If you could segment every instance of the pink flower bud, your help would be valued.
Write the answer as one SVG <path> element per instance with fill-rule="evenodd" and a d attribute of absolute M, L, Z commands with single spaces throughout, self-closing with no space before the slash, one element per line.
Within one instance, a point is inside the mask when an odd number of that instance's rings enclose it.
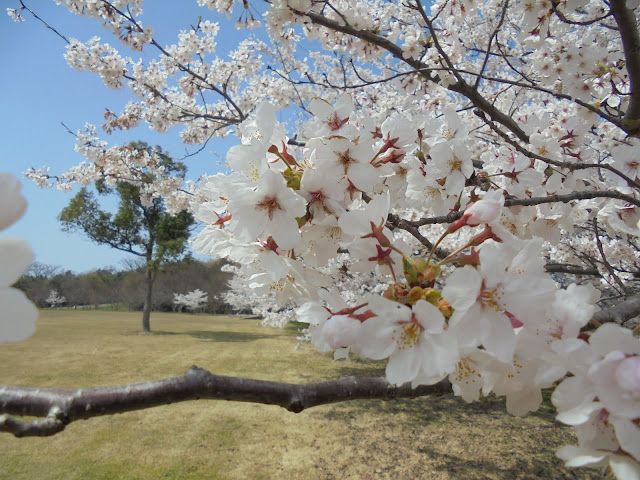
<path fill-rule="evenodd" d="M 502 207 L 504 203 L 504 198 L 502 194 L 502 190 L 497 190 L 486 194 L 482 199 L 474 203 L 466 208 L 461 218 L 451 223 L 447 231 L 448 233 L 452 233 L 465 226 L 476 226 L 482 224 L 487 224 L 495 220 L 500 217 Z"/>
<path fill-rule="evenodd" d="M 486 224 L 492 222 L 500 216 L 502 205 L 500 201 L 492 199 L 486 199 L 486 198 L 476 202 L 466 209 L 462 217 L 466 219 L 466 224 L 474 226 L 481 224 Z"/>

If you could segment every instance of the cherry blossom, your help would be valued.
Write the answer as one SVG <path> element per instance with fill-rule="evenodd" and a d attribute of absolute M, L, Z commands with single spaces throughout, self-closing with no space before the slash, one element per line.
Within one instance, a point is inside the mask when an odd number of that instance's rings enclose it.
<path fill-rule="evenodd" d="M 281 175 L 271 170 L 267 170 L 259 179 L 257 187 L 253 190 L 244 191 L 230 198 L 228 208 L 232 216 L 231 229 L 246 240 L 252 240 L 259 236 L 272 235 L 280 247 L 287 250 L 296 246 L 301 238 L 296 218 L 305 215 L 305 203 L 304 199 L 286 187 L 286 181 Z"/>
<path fill-rule="evenodd" d="M 153 154 L 107 144 L 90 124 L 79 133 L 76 148 L 87 160 L 54 178 L 46 167 L 27 173 L 36 184 L 66 189 L 102 178 L 109 184 L 123 178 L 141 186 L 145 202 L 162 195 L 172 210 L 189 209 L 204 226 L 191 242 L 196 251 L 237 262 L 230 302 L 262 314 L 268 323 L 280 324 L 294 317 L 310 325 L 306 334 L 318 350 L 346 359 L 351 352 L 387 362 L 386 375 L 391 383 L 433 384 L 447 377 L 455 394 L 470 402 L 492 393 L 505 397 L 508 411 L 519 416 L 539 408 L 544 388 L 553 388 L 559 421 L 575 427 L 579 445 L 563 447 L 557 454 L 570 466 L 607 466 L 620 478 L 639 478 L 638 383 L 640 343 L 629 329 L 596 322 L 597 306 L 632 297 L 639 273 L 640 195 L 637 144 L 640 104 L 636 54 L 637 26 L 632 25 L 638 2 L 582 0 L 560 2 L 436 1 L 426 10 L 421 2 L 335 1 L 331 5 L 305 0 L 269 2 L 259 21 L 247 2 L 197 0 L 213 16 L 178 34 L 173 45 L 159 48 L 150 26 L 143 26 L 141 2 L 129 2 L 118 16 L 102 2 L 68 0 L 62 3 L 73 12 L 95 18 L 121 39 L 118 48 L 96 37 L 86 42 L 70 40 L 65 58 L 72 67 L 96 73 L 109 88 L 128 88 L 134 97 L 120 113 L 107 111 L 105 132 L 145 125 L 163 133 L 178 125 L 184 143 L 198 145 L 234 132 L 241 142 L 227 151 L 225 172 L 205 177 L 196 185 L 156 175 L 148 182 L 137 171 L 160 172 Z M 215 51 L 227 16 L 237 15 L 237 27 L 264 25 L 270 40 L 244 39 L 224 58 Z M 13 223 L 25 209 L 14 180 L 5 176 L 6 193 L 19 201 L 2 203 L 0 227 Z M 26 265 L 26 250 L 13 240 L 6 245 L 17 252 L 8 262 L 5 290 Z M 134 53 L 144 46 L 159 54 L 150 60 Z M 28 13 L 19 7 L 7 13 L 17 21 Z"/>

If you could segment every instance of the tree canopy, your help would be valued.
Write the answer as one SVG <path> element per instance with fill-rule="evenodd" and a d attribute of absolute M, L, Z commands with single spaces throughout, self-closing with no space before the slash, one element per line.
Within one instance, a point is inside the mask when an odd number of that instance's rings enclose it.
<path fill-rule="evenodd" d="M 116 195 L 118 199 L 118 208 L 115 214 L 102 210 L 95 196 L 88 188 L 82 187 L 60 214 L 59 219 L 65 231 L 81 233 L 97 244 L 102 244 L 144 258 L 147 273 L 146 278 L 146 290 L 142 324 L 145 331 L 150 331 L 150 314 L 152 306 L 152 289 L 156 274 L 163 262 L 179 258 L 186 250 L 193 218 L 189 212 L 183 211 L 173 214 L 167 213 L 161 197 L 144 197 L 141 187 L 154 180 L 153 173 L 141 173 L 138 185 L 126 181 L 101 178 L 94 183 L 99 196 Z M 146 144 L 137 142 L 128 146 L 133 150 L 150 152 L 158 161 L 158 166 L 164 169 L 163 173 L 184 175 L 187 166 L 179 162 L 175 162 L 159 148 L 151 149 Z"/>

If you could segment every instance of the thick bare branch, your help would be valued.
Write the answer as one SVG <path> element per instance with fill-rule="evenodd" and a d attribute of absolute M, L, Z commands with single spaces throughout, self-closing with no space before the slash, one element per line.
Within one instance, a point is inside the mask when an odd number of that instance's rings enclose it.
<path fill-rule="evenodd" d="M 625 0 L 611 0 L 611 10 L 615 18 L 622 41 L 626 62 L 626 68 L 629 74 L 629 78 L 631 90 L 631 99 L 625 117 L 624 122 L 625 130 L 631 135 L 636 135 L 640 134 L 640 34 L 635 13 L 632 9 L 627 7 Z"/>
<path fill-rule="evenodd" d="M 50 436 L 63 430 L 66 425 L 76 420 L 137 410 L 184 401 L 205 399 L 237 401 L 280 406 L 296 413 L 315 406 L 359 399 L 374 399 L 389 400 L 399 398 L 412 398 L 434 395 L 439 396 L 452 392 L 450 383 L 446 380 L 430 386 L 419 386 L 413 390 L 410 383 L 396 387 L 382 378 L 347 377 L 331 381 L 302 384 L 296 384 L 217 375 L 192 365 L 185 375 L 135 384 L 84 389 L 51 389 L 5 386 L 0 386 L 0 414 L 0 430 L 19 436 Z M 21 422 L 10 415 L 26 415 L 46 418 L 33 422 Z"/>
<path fill-rule="evenodd" d="M 624 301 L 618 304 L 595 313 L 594 318 L 599 324 L 613 322 L 620 324 L 622 324 L 631 319 L 639 315 L 640 315 L 640 293 L 635 294 L 630 296 Z"/>
<path fill-rule="evenodd" d="M 600 277 L 602 275 L 597 268 L 591 267 L 586 267 L 578 265 L 564 264 L 553 263 L 545 264 L 545 271 L 548 273 L 563 273 L 575 275 L 583 275 L 596 276 Z"/>
<path fill-rule="evenodd" d="M 625 201 L 640 207 L 640 201 L 632 196 L 624 194 L 613 189 L 612 191 L 578 191 L 567 194 L 561 194 L 551 195 L 544 197 L 535 197 L 520 199 L 505 199 L 505 206 L 526 206 L 537 205 L 547 203 L 554 203 L 561 202 L 566 203 L 575 200 L 582 200 L 598 198 L 611 198 Z"/>

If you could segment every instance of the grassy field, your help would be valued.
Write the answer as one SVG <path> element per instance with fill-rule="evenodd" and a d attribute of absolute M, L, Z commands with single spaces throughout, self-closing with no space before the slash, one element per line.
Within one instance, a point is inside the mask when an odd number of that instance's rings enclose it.
<path fill-rule="evenodd" d="M 596 472 L 565 469 L 553 453 L 559 445 L 575 441 L 570 430 L 554 423 L 549 401 L 536 415 L 517 419 L 505 413 L 503 402 L 490 398 L 470 406 L 453 396 L 388 402 L 362 401 L 318 407 L 294 415 L 279 407 L 217 401 L 190 402 L 73 423 L 55 437 L 19 439 L 0 433 L 0 478 L 13 480 L 80 479 L 466 479 L 560 479 L 597 478 Z M 152 314 L 152 334 L 139 333 L 140 314 L 119 312 L 42 311 L 36 334 L 26 342 L 0 345 L 0 385 L 70 388 L 129 383 L 183 374 L 193 364 L 220 374 L 295 382 L 325 380 L 347 375 L 383 375 L 383 365 L 369 361 L 331 362 L 331 355 L 317 353 L 309 344 L 294 353 L 296 328 L 276 329 L 260 326 L 258 321 L 230 317 L 171 314 Z"/>

